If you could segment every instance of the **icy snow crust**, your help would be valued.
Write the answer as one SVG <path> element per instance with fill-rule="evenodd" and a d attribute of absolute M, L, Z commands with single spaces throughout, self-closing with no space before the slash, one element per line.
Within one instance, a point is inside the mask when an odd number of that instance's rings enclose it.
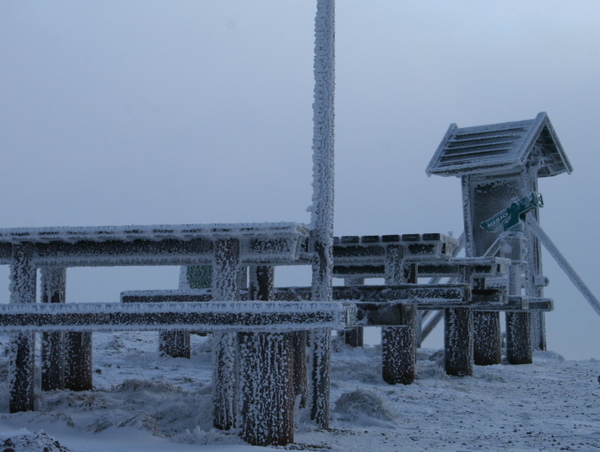
<path fill-rule="evenodd" d="M 551 450 L 600 451 L 600 418 L 597 407 L 600 396 L 598 361 L 565 361 L 552 352 L 538 352 L 532 365 L 475 367 L 473 377 L 447 377 L 440 365 L 438 351 L 420 349 L 418 353 L 417 379 L 414 384 L 391 386 L 383 383 L 379 374 L 380 346 L 350 349 L 336 343 L 332 365 L 332 418 L 330 430 L 318 430 L 302 411 L 297 417 L 295 443 L 283 449 L 338 452 L 397 451 Z M 235 430 L 228 432 L 213 430 L 211 413 L 212 338 L 192 336 L 192 359 L 164 357 L 158 353 L 156 333 L 121 332 L 116 334 L 94 333 L 94 390 L 81 392 L 56 391 L 38 394 L 36 412 L 8 414 L 7 382 L 4 377 L 0 382 L 0 443 L 11 436 L 31 448 L 15 450 L 37 451 L 56 442 L 71 452 L 191 451 L 252 452 L 272 450 L 277 448 L 258 448 L 244 444 Z M 6 356 L 0 356 L 0 375 L 6 375 L 8 364 Z M 8 338 L 0 335 L 0 343 L 7 345 Z"/>

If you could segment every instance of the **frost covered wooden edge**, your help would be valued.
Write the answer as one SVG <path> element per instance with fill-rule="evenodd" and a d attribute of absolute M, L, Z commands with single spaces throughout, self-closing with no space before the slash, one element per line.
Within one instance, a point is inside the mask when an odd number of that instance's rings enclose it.
<path fill-rule="evenodd" d="M 342 286 L 333 287 L 333 300 L 343 302 L 352 302 L 356 304 L 359 310 L 367 308 L 359 302 L 376 303 L 402 303 L 415 304 L 419 310 L 436 310 L 454 307 L 470 307 L 475 310 L 488 311 L 513 311 L 530 310 L 553 311 L 553 300 L 545 298 L 531 298 L 519 296 L 508 296 L 505 289 L 472 289 L 468 284 L 404 284 L 402 285 L 384 286 L 380 285 Z M 207 302 L 211 300 L 211 289 L 186 289 L 180 290 L 126 291 L 121 293 L 121 302 L 126 303 L 189 302 Z M 311 294 L 310 288 L 302 287 L 290 287 L 288 288 L 276 288 L 274 294 L 275 300 L 292 302 L 309 301 Z M 242 292 L 241 298 L 247 301 L 247 293 Z"/>
<path fill-rule="evenodd" d="M 269 332 L 307 330 L 320 328 L 333 329 L 343 329 L 353 326 L 356 321 L 356 307 L 352 304 L 332 302 L 313 302 L 291 303 L 269 302 L 232 302 L 184 303 L 132 303 L 128 304 L 104 303 L 34 304 L 18 304 L 0 305 L 0 331 L 6 333 L 44 332 L 57 331 L 81 332 L 94 331 L 147 330 L 228 331 Z"/>
<path fill-rule="evenodd" d="M 38 266 L 57 266 L 66 267 L 89 266 L 156 265 L 187 265 L 212 264 L 215 242 L 228 238 L 239 239 L 241 261 L 248 264 L 255 263 L 284 264 L 297 263 L 301 257 L 308 259 L 307 255 L 310 232 L 305 225 L 294 223 L 258 223 L 251 224 L 167 225 L 104 227 L 90 227 L 22 228 L 0 229 L 0 264 L 10 264 L 14 247 L 26 244 L 32 247 L 32 262 Z"/>

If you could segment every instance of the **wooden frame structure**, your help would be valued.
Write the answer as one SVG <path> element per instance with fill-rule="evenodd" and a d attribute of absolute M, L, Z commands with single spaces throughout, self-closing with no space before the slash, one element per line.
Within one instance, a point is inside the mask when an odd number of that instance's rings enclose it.
<path fill-rule="evenodd" d="M 572 167 L 547 114 L 541 111 L 534 119 L 471 127 L 460 128 L 452 123 L 426 169 L 427 175 L 456 176 L 461 178 L 464 221 L 467 257 L 497 255 L 501 231 L 487 231 L 481 228 L 480 224 L 518 199 L 538 191 L 538 177 L 549 177 L 572 172 Z M 541 310 L 522 313 L 507 313 L 507 359 L 514 364 L 532 362 L 532 349 L 546 349 L 544 314 Z M 512 287 L 511 294 L 518 295 L 522 293 L 531 298 L 542 298 L 547 279 L 542 272 L 541 249 L 539 241 L 528 228 L 524 227 L 520 256 L 512 255 L 513 265 L 511 272 L 519 275 L 520 282 Z M 499 314 L 495 312 L 480 312 L 475 315 L 476 340 L 475 359 L 477 364 L 498 364 L 501 359 L 501 331 Z M 539 208 L 528 214 L 539 219 Z M 513 343 L 513 338 L 520 343 Z"/>

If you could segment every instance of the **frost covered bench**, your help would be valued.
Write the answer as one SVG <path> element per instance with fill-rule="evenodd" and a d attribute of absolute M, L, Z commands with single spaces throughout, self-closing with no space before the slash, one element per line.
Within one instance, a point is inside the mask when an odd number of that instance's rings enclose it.
<path fill-rule="evenodd" d="M 311 259 L 307 249 L 310 234 L 306 225 L 295 223 L 260 223 L 252 224 L 167 225 L 108 227 L 64 227 L 0 229 L 0 264 L 10 264 L 10 302 L 14 304 L 32 304 L 36 302 L 36 287 L 37 269 L 42 271 L 42 301 L 50 303 L 64 303 L 66 290 L 66 268 L 83 266 L 212 265 L 215 279 L 213 301 L 239 300 L 239 268 L 252 265 L 273 265 L 310 264 Z M 46 333 L 43 343 L 50 345 L 42 353 L 45 359 L 42 365 L 42 385 L 47 387 L 48 379 L 60 373 L 58 367 L 62 365 L 62 342 L 58 334 Z M 87 332 L 66 333 L 68 344 L 77 344 L 76 353 L 68 355 L 68 362 L 81 364 L 68 366 L 69 370 L 85 372 L 91 359 L 91 335 Z M 16 342 L 15 359 L 25 363 L 33 359 L 34 345 L 33 334 L 22 334 Z M 233 398 L 230 370 L 224 364 L 217 366 L 215 386 L 226 385 L 216 390 L 220 397 Z M 84 389 L 92 382 L 80 374 L 66 380 L 85 383 L 80 389 Z M 224 333 L 225 338 L 217 347 L 227 351 L 231 346 L 231 339 Z M 224 428 L 232 421 L 233 414 L 228 412 L 222 414 Z M 32 398 L 25 401 L 18 409 L 32 409 Z"/>
<path fill-rule="evenodd" d="M 491 305 L 487 302 L 478 303 L 491 293 L 490 289 L 485 289 L 487 280 L 506 279 L 507 269 L 511 263 L 509 259 L 493 257 L 463 258 L 453 257 L 454 251 L 459 244 L 458 240 L 439 233 L 372 236 L 345 236 L 336 238 L 333 249 L 334 259 L 334 277 L 345 279 L 345 284 L 353 286 L 363 284 L 366 278 L 384 278 L 387 285 L 411 282 L 416 283 L 420 277 L 436 278 L 447 277 L 472 286 L 475 303 L 468 308 L 464 306 L 418 306 L 422 310 L 438 310 L 445 317 L 445 367 L 448 374 L 455 375 L 472 375 L 475 349 L 481 355 L 501 355 L 501 342 L 478 336 L 474 337 L 474 311 L 491 312 L 495 311 L 514 312 L 548 311 L 553 309 L 552 300 L 544 298 L 530 298 L 518 296 L 507 297 L 507 284 L 498 288 L 504 291 L 503 301 Z M 511 350 L 518 350 L 527 347 L 532 332 L 526 324 L 508 323 L 507 328 L 507 347 Z M 382 344 L 385 349 L 388 342 L 394 343 L 394 330 L 386 328 L 382 332 Z M 361 344 L 360 337 L 353 336 L 350 343 Z M 478 355 L 478 362 L 486 361 Z"/>
<path fill-rule="evenodd" d="M 356 307 L 352 303 L 316 302 L 282 303 L 278 302 L 245 302 L 233 301 L 200 303 L 138 303 L 16 304 L 0 305 L 0 333 L 13 333 L 9 379 L 11 412 L 33 409 L 34 393 L 34 367 L 33 355 L 23 355 L 20 351 L 31 339 L 31 334 L 39 332 L 52 333 L 73 332 L 169 330 L 175 328 L 186 331 L 200 330 L 223 334 L 228 332 L 239 334 L 239 382 L 235 389 L 240 389 L 241 436 L 251 444 L 286 444 L 293 441 L 293 413 L 295 396 L 291 368 L 292 353 L 289 332 L 319 329 L 343 329 L 354 325 L 357 317 Z M 215 404 L 221 403 L 216 397 Z"/>
<path fill-rule="evenodd" d="M 473 291 L 468 284 L 404 284 L 391 286 L 383 285 L 338 286 L 333 288 L 333 300 L 346 303 L 353 303 L 357 310 L 358 326 L 363 327 L 370 326 L 395 327 L 397 342 L 388 342 L 383 350 L 382 363 L 382 374 L 384 381 L 393 384 L 411 384 L 415 377 L 415 332 L 416 310 L 430 310 L 463 308 L 492 310 L 507 309 L 509 305 L 514 309 L 519 309 L 522 300 L 513 299 L 508 300 L 503 290 Z M 121 293 L 121 301 L 125 303 L 185 302 L 209 302 L 212 298 L 210 289 L 189 289 L 185 290 L 129 291 Z M 273 299 L 279 301 L 297 302 L 310 300 L 311 294 L 310 288 L 300 287 L 274 289 Z M 451 373 L 452 369 L 466 365 L 456 361 L 460 359 L 469 359 L 468 351 L 461 354 L 454 353 L 448 354 L 447 370 Z M 454 334 L 453 328 L 446 328 L 446 334 Z M 248 299 L 248 292 L 242 292 L 242 299 Z"/>

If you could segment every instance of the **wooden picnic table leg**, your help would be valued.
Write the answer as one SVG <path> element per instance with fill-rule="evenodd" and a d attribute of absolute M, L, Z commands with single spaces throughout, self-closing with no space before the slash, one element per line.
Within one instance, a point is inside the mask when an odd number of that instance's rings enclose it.
<path fill-rule="evenodd" d="M 276 445 L 285 445 L 294 441 L 294 393 L 292 333 L 259 333 L 240 333 L 240 363 L 242 395 L 242 414 L 241 437 L 250 444 L 259 446 Z M 270 301 L 274 299 L 274 266 L 260 266 L 252 268 L 251 299 Z"/>
<path fill-rule="evenodd" d="M 66 354 L 65 375 L 65 388 L 74 391 L 80 391 L 91 390 L 93 386 L 92 357 L 92 332 L 67 332 L 65 335 L 65 350 Z"/>
<path fill-rule="evenodd" d="M 349 330 L 343 331 L 341 334 L 343 335 L 345 344 L 346 344 L 352 347 L 363 347 L 364 343 L 364 327 L 356 327 Z M 364 285 L 364 278 L 360 277 L 348 277 L 344 279 L 344 284 L 347 286 L 355 286 Z"/>
<path fill-rule="evenodd" d="M 42 357 L 41 370 L 41 390 L 46 391 L 61 390 L 65 388 L 65 353 L 64 332 L 44 332 L 42 335 L 41 353 Z M 66 268 L 53 268 L 45 267 L 41 269 L 41 303 L 65 303 L 66 287 Z"/>
<path fill-rule="evenodd" d="M 531 312 L 512 312 L 506 311 L 506 325 L 507 359 L 508 363 L 516 365 L 521 364 L 531 364 L 533 361 L 533 354 L 531 324 Z"/>
<path fill-rule="evenodd" d="M 191 348 L 190 333 L 185 331 L 168 331 L 159 333 L 159 351 L 165 355 L 177 358 L 185 358 L 189 359 L 191 356 Z M 194 265 L 192 266 L 185 266 L 181 267 L 181 271 L 179 289 L 203 289 L 212 287 L 212 266 L 208 265 Z"/>
<path fill-rule="evenodd" d="M 474 319 L 474 361 L 475 365 L 495 365 L 502 363 L 502 336 L 501 329 L 500 312 L 484 311 L 475 311 L 473 315 Z M 474 288 L 481 289 L 485 289 L 485 278 L 473 280 Z"/>
<path fill-rule="evenodd" d="M 19 333 L 11 336 L 9 351 L 9 382 L 10 392 L 9 409 L 10 413 L 34 410 L 34 373 L 35 339 L 34 333 Z M 13 245 L 10 272 L 10 303 L 36 303 L 36 269 L 32 262 L 33 248 L 31 244 Z"/>
<path fill-rule="evenodd" d="M 215 362 L 214 366 L 213 387 L 214 411 L 214 427 L 223 430 L 228 430 L 236 425 L 236 421 L 237 357 L 238 334 L 229 333 L 215 333 L 213 337 Z M 240 299 L 239 280 L 240 257 L 239 240 L 234 238 L 224 238 L 216 241 L 214 245 L 213 285 L 212 292 L 214 301 L 231 301 Z"/>
<path fill-rule="evenodd" d="M 390 327 L 382 327 L 381 331 L 382 359 L 382 377 L 385 382 L 391 384 L 411 384 L 414 380 L 416 372 L 416 345 L 415 336 L 416 330 L 417 312 L 416 307 L 407 321 L 407 325 Z M 400 245 L 388 245 L 386 249 L 386 275 L 385 282 L 389 285 L 395 285 L 405 283 L 416 283 L 418 278 L 416 264 L 411 264 L 407 266 L 402 265 L 403 249 Z"/>
<path fill-rule="evenodd" d="M 493 365 L 502 363 L 502 342 L 501 329 L 500 312 L 474 311 L 474 363 L 477 365 Z"/>
<path fill-rule="evenodd" d="M 445 331 L 444 336 L 445 370 L 449 375 L 458 376 L 471 376 L 473 373 L 474 355 L 473 316 L 473 309 L 469 307 L 445 308 Z M 469 266 L 459 266 L 459 283 L 472 284 L 471 272 Z"/>
<path fill-rule="evenodd" d="M 459 308 L 445 308 L 445 328 L 444 341 L 445 363 L 445 370 L 447 374 L 455 376 L 471 376 L 473 373 L 473 309 L 461 307 Z"/>

